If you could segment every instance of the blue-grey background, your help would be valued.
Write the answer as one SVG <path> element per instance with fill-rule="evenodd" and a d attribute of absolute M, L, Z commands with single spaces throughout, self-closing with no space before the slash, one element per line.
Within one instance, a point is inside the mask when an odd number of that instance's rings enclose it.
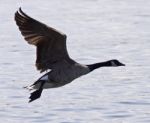
<path fill-rule="evenodd" d="M 0 0 L 0 121 L 4 123 L 86 123 L 150 123 L 150 39 L 150 0 L 66 0 Z M 110 68 L 104 68 L 98 69 L 87 75 L 82 77 L 63 87 L 55 89 L 44 90 L 41 98 L 32 103 L 28 103 L 29 92 L 21 87 L 34 83 L 33 82 L 42 75 L 36 70 L 34 65 L 35 57 L 35 47 L 27 44 L 21 35 L 14 21 L 14 12 L 21 6 L 22 10 L 31 16 L 67 34 L 67 45 L 70 56 L 77 61 L 84 64 L 88 64 L 113 59 L 117 59 L 126 64 L 126 67 Z"/>

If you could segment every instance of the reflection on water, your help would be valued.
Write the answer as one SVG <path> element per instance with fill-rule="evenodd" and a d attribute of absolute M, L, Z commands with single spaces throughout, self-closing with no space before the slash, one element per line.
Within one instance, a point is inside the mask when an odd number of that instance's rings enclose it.
<path fill-rule="evenodd" d="M 109 0 L 87 0 L 73 1 L 63 0 L 51 1 L 47 0 L 43 1 L 38 0 L 35 2 L 27 1 L 21 2 L 18 0 L 12 1 L 4 0 L 0 6 L 0 20 L 1 24 L 0 37 L 1 42 L 0 45 L 0 69 L 0 93 L 1 97 L 0 106 L 0 117 L 2 122 L 9 123 L 20 123 L 20 121 L 24 123 L 96 123 L 150 123 L 150 86 L 149 81 L 150 77 L 149 73 L 150 69 L 149 65 L 150 61 L 150 44 L 149 40 L 150 30 L 150 23 L 149 18 L 150 14 L 150 2 L 145 0 L 141 1 L 137 0 L 133 1 Z M 21 87 L 31 84 L 31 83 L 41 76 L 36 70 L 34 66 L 35 56 L 35 48 L 29 45 L 24 41 L 13 20 L 14 13 L 18 8 L 21 5 L 23 10 L 35 18 L 40 20 L 62 31 L 68 35 L 67 41 L 67 45 L 70 56 L 79 62 L 86 64 L 113 59 L 118 59 L 127 65 L 126 67 L 110 68 L 103 68 L 96 70 L 90 74 L 82 77 L 63 87 L 55 89 L 44 90 L 42 97 L 38 100 L 29 104 L 28 101 L 29 92 Z"/>

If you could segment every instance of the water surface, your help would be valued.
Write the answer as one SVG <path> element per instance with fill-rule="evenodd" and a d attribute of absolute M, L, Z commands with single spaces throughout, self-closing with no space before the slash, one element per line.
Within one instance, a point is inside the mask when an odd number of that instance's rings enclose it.
<path fill-rule="evenodd" d="M 132 1 L 128 0 L 57 0 L 54 1 L 48 0 L 43 1 L 39 0 L 33 1 L 29 0 L 23 1 L 15 0 L 11 1 L 7 0 L 1 0 L 0 10 L 0 59 L 0 94 L 1 98 L 0 103 L 0 118 L 2 122 L 9 123 L 74 123 L 150 123 L 150 86 L 149 82 L 150 78 L 150 36 L 150 1 L 144 0 L 136 0 Z M 93 71 L 91 74 L 84 76 L 61 88 L 45 90 L 39 100 L 29 104 L 28 101 L 29 92 L 21 87 L 31 84 L 31 83 L 41 76 L 34 66 L 35 56 L 35 49 L 33 46 L 29 46 L 24 40 L 14 22 L 14 12 L 21 6 L 24 11 L 33 17 L 53 27 L 58 29 L 67 34 L 67 45 L 70 56 L 74 59 L 81 63 L 88 64 L 111 59 L 118 59 L 127 65 L 126 67 L 110 68 L 103 68 Z"/>

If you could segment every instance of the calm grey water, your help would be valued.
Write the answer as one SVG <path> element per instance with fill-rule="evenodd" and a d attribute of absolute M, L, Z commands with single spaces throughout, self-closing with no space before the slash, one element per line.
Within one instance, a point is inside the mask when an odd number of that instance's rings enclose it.
<path fill-rule="evenodd" d="M 0 121 L 4 123 L 88 123 L 150 123 L 150 42 L 150 0 L 67 0 L 38 0 L 34 1 L 28 0 L 24 1 L 16 0 L 1 0 L 0 3 L 0 80 Z M 34 66 L 35 56 L 35 47 L 28 45 L 23 39 L 13 19 L 14 17 L 14 12 L 21 6 L 26 13 L 43 22 L 66 33 L 68 37 L 67 42 L 68 51 L 71 57 L 81 63 L 87 64 L 112 59 L 117 59 L 126 64 L 126 67 L 110 68 L 103 68 L 93 71 L 91 74 L 84 76 L 61 88 L 45 90 L 41 98 L 33 103 L 28 103 L 29 92 L 22 87 L 30 84 L 41 76 Z"/>

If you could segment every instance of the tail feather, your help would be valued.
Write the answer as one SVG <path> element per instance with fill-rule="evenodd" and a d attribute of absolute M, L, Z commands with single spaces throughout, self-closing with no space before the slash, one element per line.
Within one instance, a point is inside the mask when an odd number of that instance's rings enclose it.
<path fill-rule="evenodd" d="M 31 102 L 39 98 L 40 98 L 41 94 L 43 89 L 38 89 L 40 90 L 35 90 L 37 91 L 32 92 L 29 98 L 30 99 L 29 102 Z"/>
<path fill-rule="evenodd" d="M 30 90 L 36 89 L 35 88 L 36 84 L 40 83 L 40 84 L 39 88 L 35 91 L 31 93 L 29 99 L 30 99 L 29 102 L 31 102 L 39 98 L 40 98 L 41 94 L 43 90 L 43 87 L 45 83 L 45 81 L 41 80 L 39 81 L 38 81 L 32 85 L 27 88 Z"/>

